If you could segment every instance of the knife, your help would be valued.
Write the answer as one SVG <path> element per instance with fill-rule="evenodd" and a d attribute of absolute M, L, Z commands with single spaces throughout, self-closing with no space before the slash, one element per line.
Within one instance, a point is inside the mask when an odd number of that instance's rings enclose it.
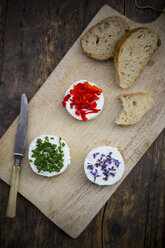
<path fill-rule="evenodd" d="M 21 160 L 24 154 L 25 147 L 26 141 L 27 132 L 28 124 L 28 104 L 27 97 L 25 93 L 24 92 L 21 96 L 21 104 L 20 115 L 18 125 L 15 142 L 14 151 L 14 162 L 12 174 L 10 190 L 9 195 L 8 203 L 6 212 L 6 216 L 10 218 L 11 218 L 15 217 L 16 213 L 16 212 L 17 192 L 18 188 L 20 174 L 20 170 Z"/>

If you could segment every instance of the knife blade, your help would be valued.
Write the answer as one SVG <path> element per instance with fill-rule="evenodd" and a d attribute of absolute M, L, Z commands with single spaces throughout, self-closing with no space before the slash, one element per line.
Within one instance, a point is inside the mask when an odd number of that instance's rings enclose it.
<path fill-rule="evenodd" d="M 24 92 L 21 96 L 21 103 L 20 114 L 17 131 L 15 140 L 14 153 L 14 157 L 15 157 L 12 174 L 11 183 L 10 189 L 8 202 L 6 214 L 7 217 L 11 218 L 15 217 L 16 213 L 16 209 L 17 195 L 19 180 L 20 174 L 20 170 L 21 160 L 24 154 L 25 147 L 26 143 L 26 139 L 28 126 L 28 104 L 27 97 L 25 93 Z"/>
<path fill-rule="evenodd" d="M 14 153 L 15 156 L 23 156 L 26 142 L 27 131 L 28 123 L 28 103 L 27 98 L 25 93 L 21 95 L 21 104 L 20 115 L 18 125 L 16 136 L 15 142 Z"/>

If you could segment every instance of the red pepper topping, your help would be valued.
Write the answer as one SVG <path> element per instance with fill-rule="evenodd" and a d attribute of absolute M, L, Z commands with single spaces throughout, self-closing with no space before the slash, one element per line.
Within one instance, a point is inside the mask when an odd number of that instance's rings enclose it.
<path fill-rule="evenodd" d="M 66 104 L 70 97 L 71 104 L 70 102 L 70 106 L 72 109 L 74 105 L 76 110 L 75 113 L 78 116 L 82 115 L 81 116 L 82 120 L 86 121 L 87 119 L 86 114 L 96 113 L 100 111 L 100 109 L 96 109 L 97 105 L 96 101 L 99 99 L 99 96 L 102 92 L 103 91 L 94 85 L 91 85 L 86 81 L 87 82 L 79 83 L 78 84 L 73 86 L 73 89 L 70 90 L 70 94 L 66 95 L 62 103 L 65 108 Z M 72 98 L 71 96 L 72 94 Z"/>
<path fill-rule="evenodd" d="M 66 103 L 69 99 L 71 95 L 69 94 L 65 96 L 63 101 L 62 102 L 62 103 L 65 108 L 66 104 Z"/>

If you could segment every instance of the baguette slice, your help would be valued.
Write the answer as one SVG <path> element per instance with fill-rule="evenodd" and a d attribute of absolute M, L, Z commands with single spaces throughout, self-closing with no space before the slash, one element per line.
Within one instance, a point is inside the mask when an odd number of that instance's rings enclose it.
<path fill-rule="evenodd" d="M 114 56 L 115 50 L 115 45 L 117 41 L 118 40 L 122 37 L 128 28 L 128 26 L 126 22 L 121 18 L 117 16 L 111 16 L 107 18 L 98 23 L 94 26 L 89 29 L 81 38 L 80 42 L 83 49 L 86 54 L 90 57 L 97 60 L 102 61 L 106 60 Z"/>
<path fill-rule="evenodd" d="M 123 108 L 120 113 L 119 117 L 115 120 L 116 124 L 125 126 L 127 125 L 131 125 L 135 124 L 140 121 L 140 120 L 144 114 L 154 106 L 154 102 L 150 95 L 149 94 L 140 92 L 138 93 L 123 94 L 119 96 L 122 102 Z"/>
<path fill-rule="evenodd" d="M 117 43 L 115 48 L 116 50 L 115 54 L 114 59 L 116 70 L 116 79 L 119 86 L 123 88 L 127 88 L 134 84 L 136 80 L 137 79 L 152 55 L 153 55 L 154 51 L 161 45 L 161 41 L 158 35 L 152 30 L 148 28 L 139 27 L 141 28 L 136 28 L 126 33 Z"/>

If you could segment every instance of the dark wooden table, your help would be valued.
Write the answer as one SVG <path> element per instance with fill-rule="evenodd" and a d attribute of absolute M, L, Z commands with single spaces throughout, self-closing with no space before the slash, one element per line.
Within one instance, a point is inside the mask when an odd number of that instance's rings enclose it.
<path fill-rule="evenodd" d="M 104 247 L 135 248 L 150 247 L 165 247 L 165 215 L 165 173 L 163 172 L 165 149 L 165 132 L 162 132 L 150 148 L 100 212 L 93 220 L 82 234 L 75 240 L 69 237 L 49 220 L 34 206 L 19 194 L 17 205 L 17 214 L 16 218 L 12 219 L 5 218 L 5 214 L 9 191 L 9 186 L 0 179 L 0 247 L 12 247 L 16 248 L 23 247 L 41 247 L 84 248 L 93 247 L 97 248 Z M 133 0 L 127 1 L 117 0 L 95 0 L 91 1 L 85 0 L 78 1 L 74 0 L 66 1 L 41 0 L 35 1 L 29 0 L 25 1 L 0 0 L 0 135 L 2 136 L 19 113 L 20 96 L 22 92 L 26 92 L 30 100 L 78 37 L 90 21 L 104 4 L 108 4 L 123 14 L 139 22 L 149 22 L 156 19 L 160 13 L 155 12 L 151 10 L 140 10 L 136 8 Z M 149 0 L 144 3 L 159 7 L 165 6 L 165 1 Z M 142 0 L 138 0 L 138 3 L 144 4 Z"/>

